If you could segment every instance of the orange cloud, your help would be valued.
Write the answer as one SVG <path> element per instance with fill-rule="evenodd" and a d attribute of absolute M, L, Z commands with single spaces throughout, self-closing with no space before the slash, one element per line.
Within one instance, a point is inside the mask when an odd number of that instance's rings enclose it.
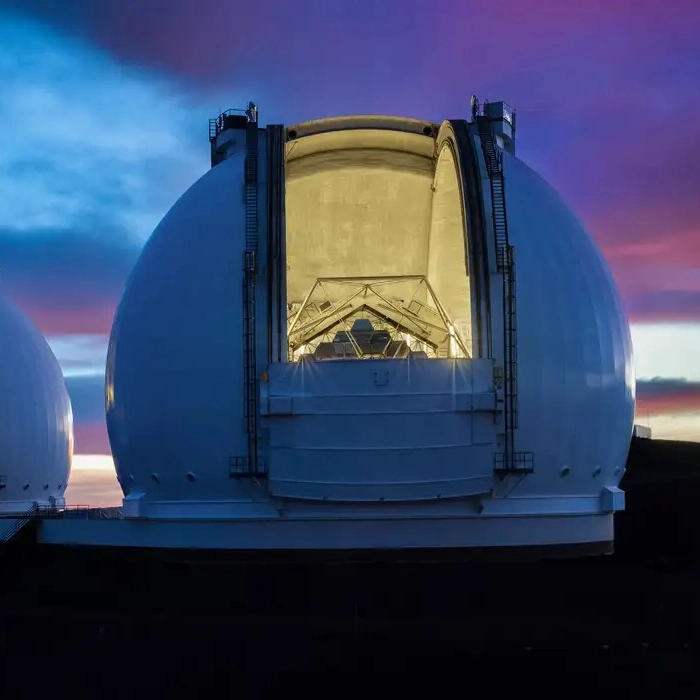
<path fill-rule="evenodd" d="M 655 378 L 650 380 L 638 380 L 637 385 L 637 412 L 638 416 L 676 414 L 700 412 L 700 382 L 693 382 L 683 379 L 669 379 Z"/>
<path fill-rule="evenodd" d="M 76 423 L 74 427 L 75 435 L 75 454 L 111 454 L 106 425 L 106 421 L 85 422 Z"/>

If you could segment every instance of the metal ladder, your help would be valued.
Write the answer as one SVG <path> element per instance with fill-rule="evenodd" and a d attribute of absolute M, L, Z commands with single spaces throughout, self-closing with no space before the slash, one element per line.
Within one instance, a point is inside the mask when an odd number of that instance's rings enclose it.
<path fill-rule="evenodd" d="M 515 452 L 515 430 L 518 424 L 516 291 L 516 279 L 514 246 L 510 245 L 509 241 L 502 157 L 502 153 L 496 142 L 492 124 L 487 116 L 477 116 L 476 121 L 490 185 L 493 223 L 496 245 L 497 270 L 502 275 L 503 285 L 502 305 L 504 342 L 503 377 L 504 401 L 504 450 L 495 455 L 495 472 L 501 475 L 531 473 L 533 469 L 534 458 L 531 452 Z"/>
<path fill-rule="evenodd" d="M 244 368 L 244 406 L 245 426 L 248 442 L 248 454 L 245 460 L 237 459 L 231 466 L 233 475 L 249 476 L 259 474 L 258 445 L 258 400 L 256 314 L 256 293 L 258 262 L 259 219 L 258 214 L 258 129 L 257 118 L 250 117 L 246 129 L 246 152 L 244 170 L 245 200 L 245 247 L 243 265 L 243 346 Z"/>

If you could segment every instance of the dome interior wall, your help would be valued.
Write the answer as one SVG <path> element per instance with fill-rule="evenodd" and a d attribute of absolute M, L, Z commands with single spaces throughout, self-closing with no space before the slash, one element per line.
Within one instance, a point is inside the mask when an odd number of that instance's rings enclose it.
<path fill-rule="evenodd" d="M 434 140 L 412 134 L 356 131 L 335 133 L 325 133 L 300 139 L 288 146 L 285 178 L 287 307 L 292 319 L 320 278 L 383 278 L 424 275 L 466 346 L 471 347 L 471 306 L 463 215 L 455 161 L 451 150 L 446 148 L 437 160 L 433 157 Z M 407 302 L 414 300 L 429 307 L 435 306 L 428 287 L 408 282 L 391 284 L 392 298 Z M 430 151 L 426 148 L 426 140 L 432 144 Z"/>

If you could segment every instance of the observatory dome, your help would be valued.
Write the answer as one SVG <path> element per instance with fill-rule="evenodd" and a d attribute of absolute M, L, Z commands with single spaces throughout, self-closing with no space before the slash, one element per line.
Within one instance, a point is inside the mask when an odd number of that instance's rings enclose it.
<path fill-rule="evenodd" d="M 60 367 L 44 337 L 22 313 L 4 298 L 0 296 L 0 423 L 0 512 L 24 512 L 36 505 L 54 506 L 62 504 L 70 473 L 73 445 L 73 429 L 71 405 Z"/>
<path fill-rule="evenodd" d="M 504 196 L 493 181 L 493 152 L 486 149 L 487 135 L 470 122 L 455 120 L 440 124 L 392 117 L 344 117 L 258 131 L 255 159 L 251 157 L 251 130 L 214 132 L 213 167 L 179 199 L 150 237 L 127 284 L 114 321 L 108 357 L 106 399 L 109 434 L 121 485 L 127 497 L 163 505 L 175 502 L 259 502 L 269 497 L 315 501 L 378 503 L 476 498 L 480 513 L 496 508 L 516 488 L 520 504 L 530 498 L 535 510 L 563 509 L 561 497 L 580 511 L 604 512 L 602 491 L 618 487 L 629 446 L 634 408 L 634 384 L 629 330 L 611 273 L 590 235 L 555 190 L 513 154 L 507 139 L 495 138 Z M 506 213 L 510 248 L 499 240 Z M 511 251 L 513 266 L 502 265 L 501 249 Z M 494 468 L 503 454 L 510 468 Z M 251 190 L 252 166 L 259 169 Z"/>
<path fill-rule="evenodd" d="M 635 384 L 630 333 L 619 295 L 607 264 L 584 226 L 555 190 L 522 161 L 505 152 L 504 165 L 511 239 L 517 251 L 517 273 L 519 437 L 537 451 L 537 464 L 550 466 L 530 474 L 531 486 L 543 490 L 552 473 L 567 474 L 565 491 L 584 494 L 594 474 L 612 484 L 620 479 L 627 458 L 634 418 Z"/>

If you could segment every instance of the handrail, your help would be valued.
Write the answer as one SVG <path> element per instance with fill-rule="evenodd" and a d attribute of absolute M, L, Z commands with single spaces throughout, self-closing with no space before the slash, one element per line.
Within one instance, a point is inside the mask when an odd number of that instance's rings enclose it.
<path fill-rule="evenodd" d="M 242 116 L 246 114 L 246 110 L 241 109 L 231 108 L 222 112 L 215 118 L 209 119 L 209 138 L 211 142 L 224 128 L 224 121 L 227 116 L 238 115 Z"/>
<path fill-rule="evenodd" d="M 209 119 L 209 138 L 210 142 L 214 140 L 218 134 L 222 132 L 225 128 L 226 117 L 236 115 L 245 116 L 247 121 L 251 123 L 257 123 L 258 117 L 258 111 L 257 107 L 253 102 L 249 102 L 247 109 L 233 108 L 228 109 L 222 112 L 215 118 Z"/>
<path fill-rule="evenodd" d="M 31 517 L 36 512 L 38 507 L 37 505 L 33 505 L 28 509 L 24 511 L 14 512 L 6 512 L 0 513 L 0 519 L 11 519 L 26 518 Z"/>
<path fill-rule="evenodd" d="M 24 520 L 55 519 L 62 518 L 66 516 L 84 515 L 85 519 L 99 519 L 103 513 L 119 509 L 118 505 L 110 508 L 80 504 L 73 505 L 58 507 L 54 506 L 36 505 L 27 511 L 16 513 L 0 513 L 0 521 L 5 520 L 26 519 Z"/>

